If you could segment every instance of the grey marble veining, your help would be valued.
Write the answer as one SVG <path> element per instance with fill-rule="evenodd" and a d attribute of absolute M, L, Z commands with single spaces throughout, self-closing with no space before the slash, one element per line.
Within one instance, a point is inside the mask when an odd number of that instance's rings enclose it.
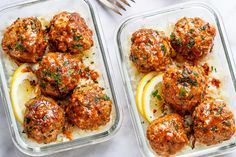
<path fill-rule="evenodd" d="M 141 156 L 134 133 L 129 113 L 126 105 L 124 100 L 122 105 L 124 106 L 124 118 L 122 127 L 114 138 L 104 143 L 64 152 L 59 154 L 50 155 L 50 157 L 109 157 L 141 157 Z M 91 0 L 98 5 L 97 8 L 103 28 L 106 41 L 109 51 L 113 65 L 114 69 L 118 68 L 117 65 L 117 61 L 114 54 L 114 43 L 115 31 L 122 21 L 127 17 L 136 13 L 143 12 L 150 10 L 159 9 L 166 6 L 180 2 L 187 1 L 191 0 L 136 0 L 136 4 L 132 4 L 132 7 L 122 16 L 116 15 L 109 11 L 107 11 L 96 2 L 96 0 Z M 236 39 L 235 41 L 236 33 L 236 0 L 205 0 L 204 1 L 212 4 L 218 9 L 222 16 L 231 46 L 233 52 L 236 52 Z M 0 103 L 0 157 L 25 157 L 25 155 L 18 151 L 13 144 L 10 135 L 3 107 Z M 9 3 L 20 1 L 21 0 L 0 0 L 0 7 Z M 223 156 L 231 157 L 236 156 L 236 152 Z M 117 74 L 117 80 L 121 80 Z M 234 55 L 235 59 L 236 57 L 235 53 Z M 117 82 L 120 84 L 122 82 Z"/>

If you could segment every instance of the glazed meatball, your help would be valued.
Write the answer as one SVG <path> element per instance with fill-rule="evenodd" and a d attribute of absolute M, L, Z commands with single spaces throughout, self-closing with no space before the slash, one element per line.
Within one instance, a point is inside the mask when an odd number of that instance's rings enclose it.
<path fill-rule="evenodd" d="M 24 117 L 24 131 L 27 135 L 30 138 L 34 140 L 39 143 L 49 143 L 55 141 L 56 141 L 58 134 L 61 133 L 65 120 L 64 113 L 62 109 L 57 104 L 53 99 L 47 97 L 41 96 L 40 97 L 29 100 L 26 104 L 26 109 Z"/>
<path fill-rule="evenodd" d="M 52 17 L 54 18 L 50 21 L 49 28 L 48 36 L 49 38 L 49 42 L 52 50 L 55 51 L 64 52 L 68 52 L 76 54 L 80 53 L 88 49 L 93 46 L 92 32 L 88 27 L 86 24 L 84 19 L 77 13 L 62 12 Z"/>
<path fill-rule="evenodd" d="M 112 102 L 108 96 L 104 93 L 104 89 L 100 87 L 96 84 L 87 84 L 82 86 L 75 89 L 71 97 L 71 102 L 68 106 L 66 110 L 66 113 L 72 123 L 76 125 L 79 128 L 85 130 L 94 130 L 98 129 L 99 126 L 102 126 L 106 124 L 110 121 L 110 116 L 112 108 Z"/>
<path fill-rule="evenodd" d="M 185 17 L 181 19 L 175 24 L 174 30 L 170 36 L 171 40 L 171 44 L 177 54 L 180 54 L 185 58 L 189 60 L 194 60 L 198 59 L 207 54 L 211 51 L 213 45 L 213 41 L 216 34 L 216 30 L 215 27 L 204 21 L 200 18 L 197 17 L 193 18 L 187 18 Z"/>
<path fill-rule="evenodd" d="M 194 108 L 194 107 L 200 103 L 205 94 L 206 86 L 206 76 L 205 78 L 204 72 L 202 68 L 198 66 L 192 67 L 194 66 L 185 66 L 181 68 L 175 67 L 169 68 L 165 73 L 163 77 L 163 82 L 162 86 L 163 94 L 165 101 L 169 104 L 175 109 L 182 112 L 189 111 L 191 112 Z"/>
<path fill-rule="evenodd" d="M 42 57 L 46 49 L 47 45 L 41 23 L 36 17 L 31 17 L 29 18 L 18 18 L 13 24 L 8 27 L 4 33 L 2 41 L 2 47 L 5 52 L 18 62 L 35 62 Z"/>
<path fill-rule="evenodd" d="M 159 71 L 165 70 L 166 66 L 171 63 L 170 55 L 172 51 L 172 50 L 169 44 L 167 37 L 165 37 L 164 32 L 151 29 L 140 29 L 132 34 L 132 38 L 131 39 L 132 43 L 131 48 L 131 53 L 129 57 L 130 59 L 134 64 L 140 72 Z"/>
<path fill-rule="evenodd" d="M 80 73 L 82 73 L 84 68 L 82 62 L 78 59 L 69 54 L 61 53 L 49 53 L 43 57 L 42 61 L 39 62 L 39 66 L 35 73 L 39 81 L 40 86 L 42 90 L 43 94 L 50 96 L 59 98 L 65 96 L 70 92 L 76 87 L 80 80 Z"/>
<path fill-rule="evenodd" d="M 207 145 L 211 145 L 216 144 L 229 139 L 234 135 L 235 131 L 234 116 L 233 114 L 226 105 L 226 104 L 223 100 L 208 98 L 196 108 L 193 114 L 194 126 L 194 136 L 196 139 L 196 141 Z"/>
<path fill-rule="evenodd" d="M 155 120 L 148 126 L 147 131 L 147 137 L 152 148 L 156 153 L 162 156 L 167 156 L 172 155 L 183 149 L 188 142 L 188 139 L 183 124 L 184 123 L 183 119 L 180 115 L 173 113 L 159 118 Z"/>

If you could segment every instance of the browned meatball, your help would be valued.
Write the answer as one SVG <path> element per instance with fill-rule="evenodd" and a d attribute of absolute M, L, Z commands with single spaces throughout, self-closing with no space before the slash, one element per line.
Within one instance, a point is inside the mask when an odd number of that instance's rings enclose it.
<path fill-rule="evenodd" d="M 104 89 L 100 87 L 96 84 L 87 84 L 82 86 L 75 89 L 71 97 L 71 102 L 68 106 L 66 110 L 66 113 L 72 123 L 76 125 L 78 128 L 86 130 L 93 130 L 98 129 L 98 127 L 106 124 L 110 121 L 110 117 L 112 106 L 112 102 L 108 96 L 104 93 Z"/>
<path fill-rule="evenodd" d="M 166 71 L 163 77 L 163 84 L 162 88 L 164 97 L 166 102 L 168 103 L 175 109 L 182 112 L 187 111 L 192 111 L 196 105 L 200 103 L 202 99 L 205 94 L 206 86 L 206 78 L 205 76 L 202 68 L 198 66 L 195 67 L 191 66 L 185 66 L 181 68 L 175 67 L 171 68 Z"/>
<path fill-rule="evenodd" d="M 173 113 L 157 119 L 152 122 L 147 129 L 147 137 L 152 148 L 156 153 L 162 156 L 167 156 L 172 155 L 183 149 L 188 142 L 188 139 L 183 124 L 184 122 L 182 117 L 177 114 Z"/>
<path fill-rule="evenodd" d="M 65 120 L 64 113 L 62 109 L 57 104 L 53 99 L 47 97 L 41 96 L 40 97 L 32 99 L 26 103 L 26 109 L 24 117 L 24 131 L 27 135 L 30 138 L 34 140 L 39 143 L 48 143 L 52 142 L 56 140 L 59 133 L 61 133 Z"/>
<path fill-rule="evenodd" d="M 171 44 L 174 49 L 177 53 L 178 54 L 180 54 L 185 58 L 189 60 L 193 60 L 198 59 L 204 55 L 208 54 L 211 50 L 213 45 L 213 41 L 216 34 L 216 30 L 215 27 L 206 22 L 200 18 L 197 17 L 193 18 L 189 18 L 183 17 L 185 18 L 180 19 L 175 25 L 174 31 L 172 33 L 170 37 L 171 39 Z"/>
<path fill-rule="evenodd" d="M 92 32 L 88 27 L 85 22 L 85 21 L 78 13 L 62 12 L 53 17 L 53 18 L 50 22 L 49 27 L 49 31 L 48 35 L 51 48 L 55 51 L 64 52 L 70 52 L 76 54 L 80 53 L 88 49 L 93 46 Z"/>
<path fill-rule="evenodd" d="M 4 51 L 8 54 L 14 59 L 19 62 L 35 62 L 42 57 L 46 49 L 47 43 L 45 39 L 44 38 L 44 31 L 42 30 L 42 26 L 40 21 L 35 17 L 31 17 L 29 18 L 18 18 L 13 24 L 8 27 L 4 33 L 4 35 L 2 41 L 2 47 Z"/>
<path fill-rule="evenodd" d="M 198 142 L 208 145 L 211 145 L 216 144 L 229 139 L 234 135 L 235 131 L 234 115 L 233 114 L 226 105 L 226 103 L 222 100 L 217 100 L 210 98 L 208 98 L 196 108 L 193 114 L 194 126 L 194 136 Z"/>
<path fill-rule="evenodd" d="M 39 66 L 37 70 L 36 69 L 36 74 L 39 80 L 40 86 L 42 89 L 43 94 L 44 94 L 55 97 L 63 97 L 65 96 L 76 87 L 79 82 L 80 79 L 80 75 L 83 71 L 83 65 L 81 61 L 69 54 L 59 53 L 49 53 L 43 57 L 42 61 L 39 62 Z"/>
<path fill-rule="evenodd" d="M 151 29 L 140 29 L 135 32 L 132 35 L 131 42 L 132 40 L 130 59 L 135 65 L 140 72 L 158 71 L 165 70 L 166 66 L 171 63 L 170 55 L 172 51 L 172 50 L 169 44 L 167 37 L 165 37 L 164 32 Z"/>

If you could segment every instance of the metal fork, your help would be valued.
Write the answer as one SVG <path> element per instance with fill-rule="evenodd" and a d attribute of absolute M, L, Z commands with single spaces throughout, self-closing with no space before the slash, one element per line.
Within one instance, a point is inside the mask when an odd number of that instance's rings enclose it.
<path fill-rule="evenodd" d="M 121 9 L 125 11 L 126 11 L 126 9 L 123 5 L 126 5 L 130 7 L 130 5 L 128 1 L 126 0 L 99 0 L 99 2 L 108 8 L 112 10 L 116 13 L 122 16 L 122 15 L 119 9 Z M 131 1 L 135 3 L 135 0 L 131 0 Z M 121 1 L 123 4 L 122 6 Z"/>

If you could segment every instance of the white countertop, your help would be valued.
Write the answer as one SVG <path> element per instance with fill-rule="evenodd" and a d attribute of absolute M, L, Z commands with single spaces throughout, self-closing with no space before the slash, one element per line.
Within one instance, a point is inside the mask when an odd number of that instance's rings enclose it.
<path fill-rule="evenodd" d="M 124 118 L 123 123 L 121 128 L 114 138 L 104 143 L 64 152 L 59 154 L 51 155 L 49 157 L 65 157 L 63 156 L 72 157 L 142 157 L 138 147 L 128 110 L 126 104 L 124 104 Z M 99 14 L 100 18 L 103 28 L 106 41 L 114 68 L 114 69 L 118 68 L 117 63 L 115 56 L 114 43 L 115 31 L 117 28 L 126 17 L 139 13 L 151 10 L 160 9 L 163 7 L 182 2 L 189 0 L 135 0 L 137 3 L 131 3 L 132 7 L 131 8 L 127 8 L 127 12 L 123 12 L 124 15 L 122 17 L 117 15 L 110 11 L 106 11 L 104 8 L 97 4 L 96 0 L 91 0 L 96 4 Z M 219 11 L 222 16 L 223 20 L 225 24 L 226 30 L 232 50 L 232 52 L 236 52 L 236 18 L 236 0 L 204 0 L 205 2 L 213 4 Z M 25 157 L 25 155 L 18 151 L 14 145 L 11 139 L 3 107 L 3 105 L 0 105 L 0 157 Z M 0 7 L 9 3 L 20 1 L 21 0 L 0 0 Z M 236 156 L 236 152 L 223 156 L 231 157 Z M 121 82 L 117 82 L 118 84 L 122 84 Z M 236 55 L 234 54 L 235 59 Z"/>

